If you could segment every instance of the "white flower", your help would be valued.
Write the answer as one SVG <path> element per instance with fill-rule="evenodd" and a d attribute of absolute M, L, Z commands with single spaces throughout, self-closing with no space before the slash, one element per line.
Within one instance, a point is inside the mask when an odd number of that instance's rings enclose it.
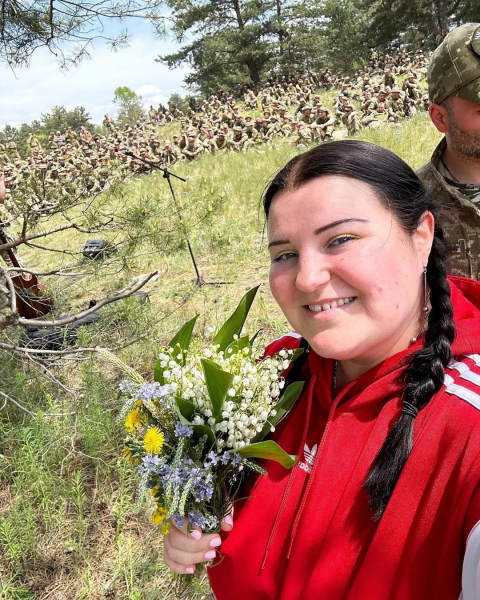
<path fill-rule="evenodd" d="M 236 395 L 236 390 L 234 388 L 230 388 L 227 393 L 228 396 L 233 397 Z"/>
<path fill-rule="evenodd" d="M 288 360 L 284 360 L 282 364 L 283 369 L 287 369 L 289 367 L 290 363 Z"/>
<path fill-rule="evenodd" d="M 215 419 L 214 417 L 210 417 L 208 420 L 208 424 L 211 426 L 213 426 L 215 423 Z"/>
<path fill-rule="evenodd" d="M 285 349 L 283 349 L 278 353 L 280 357 L 285 358 L 287 357 L 287 353 Z"/>
<path fill-rule="evenodd" d="M 193 420 L 193 423 L 196 424 L 200 425 L 204 425 L 204 419 L 202 418 L 198 415 L 196 415 Z"/>
<path fill-rule="evenodd" d="M 245 394 L 246 397 L 250 399 L 253 398 L 254 394 L 252 390 L 247 390 Z"/>
<path fill-rule="evenodd" d="M 166 369 L 163 373 L 163 377 L 166 379 L 170 379 L 171 375 L 171 372 L 167 370 Z"/>
<path fill-rule="evenodd" d="M 274 432 L 275 431 L 275 427 L 273 425 L 270 429 L 271 432 Z"/>

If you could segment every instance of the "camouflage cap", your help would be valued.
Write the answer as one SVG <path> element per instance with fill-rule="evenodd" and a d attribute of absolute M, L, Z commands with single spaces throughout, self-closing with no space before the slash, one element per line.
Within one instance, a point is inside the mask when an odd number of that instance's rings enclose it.
<path fill-rule="evenodd" d="M 468 23 L 457 28 L 448 34 L 432 55 L 428 69 L 427 76 L 429 96 L 432 103 L 439 104 L 449 96 L 454 95 L 475 103 L 480 104 L 480 52 L 473 50 L 472 41 L 478 49 L 480 42 L 480 23 Z"/>

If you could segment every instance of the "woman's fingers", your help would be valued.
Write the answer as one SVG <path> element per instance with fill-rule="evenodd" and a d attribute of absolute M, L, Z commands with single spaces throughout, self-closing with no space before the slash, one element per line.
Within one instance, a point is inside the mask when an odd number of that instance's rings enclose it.
<path fill-rule="evenodd" d="M 212 548 L 203 549 L 197 552 L 185 551 L 173 546 L 169 544 L 164 545 L 165 551 L 165 555 L 169 557 L 167 558 L 174 563 L 182 565 L 186 568 L 186 567 L 207 561 L 212 560 L 216 557 L 216 550 Z"/>
<path fill-rule="evenodd" d="M 176 573 L 193 573 L 195 568 L 195 564 L 212 560 L 216 557 L 216 553 L 221 543 L 221 537 L 217 534 L 208 534 L 202 533 L 198 528 L 188 533 L 188 520 L 185 518 L 180 526 L 173 524 L 170 533 L 164 536 L 164 561 L 170 569 Z"/>
<path fill-rule="evenodd" d="M 232 504 L 230 513 L 225 517 L 224 518 L 221 523 L 221 527 L 222 531 L 226 531 L 226 532 L 230 531 L 233 527 L 233 521 L 234 507 Z"/>

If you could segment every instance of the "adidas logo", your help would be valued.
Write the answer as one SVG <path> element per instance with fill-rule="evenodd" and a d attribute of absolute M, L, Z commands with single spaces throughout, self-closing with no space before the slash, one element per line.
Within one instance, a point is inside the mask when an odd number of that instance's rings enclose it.
<path fill-rule="evenodd" d="M 306 443 L 304 446 L 304 462 L 299 462 L 299 467 L 310 474 L 312 466 L 314 462 L 317 449 L 317 443 L 310 449 Z"/>

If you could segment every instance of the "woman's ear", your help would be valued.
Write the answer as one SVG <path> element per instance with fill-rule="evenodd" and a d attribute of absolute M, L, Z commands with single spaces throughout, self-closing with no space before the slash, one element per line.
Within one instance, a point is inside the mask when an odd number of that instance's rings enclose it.
<path fill-rule="evenodd" d="M 435 220 L 433 215 L 430 211 L 426 211 L 422 216 L 418 226 L 412 237 L 418 256 L 422 264 L 427 264 L 434 238 Z"/>

